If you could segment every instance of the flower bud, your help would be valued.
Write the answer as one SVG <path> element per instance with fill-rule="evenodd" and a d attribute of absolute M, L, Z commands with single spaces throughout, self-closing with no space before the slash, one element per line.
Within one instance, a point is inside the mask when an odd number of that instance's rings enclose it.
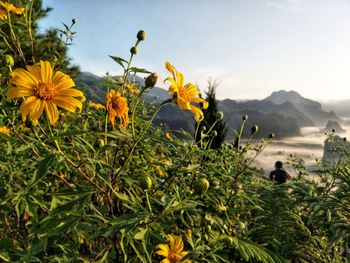
<path fill-rule="evenodd" d="M 275 137 L 274 133 L 270 133 L 268 137 L 269 139 L 273 139 Z"/>
<path fill-rule="evenodd" d="M 76 24 L 76 19 L 74 17 L 72 20 L 72 24 Z"/>
<path fill-rule="evenodd" d="M 209 181 L 207 179 L 203 178 L 198 180 L 197 180 L 194 185 L 194 189 L 195 193 L 199 194 L 203 194 L 208 190 L 209 186 Z"/>
<path fill-rule="evenodd" d="M 211 132 L 211 135 L 214 137 L 216 137 L 218 134 L 216 130 L 215 130 Z"/>
<path fill-rule="evenodd" d="M 102 139 L 99 139 L 98 142 L 98 144 L 100 148 L 104 147 L 105 143 L 106 142 Z"/>
<path fill-rule="evenodd" d="M 248 119 L 248 114 L 247 116 L 246 114 L 242 116 L 242 120 L 245 121 Z"/>
<path fill-rule="evenodd" d="M 259 127 L 256 125 L 254 125 L 251 129 L 251 134 L 254 134 L 258 132 Z"/>
<path fill-rule="evenodd" d="M 145 40 L 146 36 L 146 32 L 142 30 L 140 30 L 137 34 L 137 38 L 140 42 L 141 41 Z"/>
<path fill-rule="evenodd" d="M 145 82 L 145 88 L 153 88 L 156 84 L 158 79 L 158 75 L 155 73 L 150 74 L 146 79 Z"/>
<path fill-rule="evenodd" d="M 143 190 L 151 189 L 152 185 L 152 181 L 150 177 L 148 176 L 145 177 L 141 179 L 143 180 L 140 181 L 140 185 Z"/>
<path fill-rule="evenodd" d="M 222 111 L 218 111 L 220 112 L 217 112 L 216 116 L 218 120 L 222 120 L 224 116 L 224 113 Z"/>
<path fill-rule="evenodd" d="M 137 53 L 137 48 L 136 47 L 132 47 L 130 50 L 131 54 L 132 54 L 136 55 Z"/>
<path fill-rule="evenodd" d="M 14 63 L 14 58 L 13 60 L 12 56 L 8 55 L 4 55 L 3 58 L 3 64 L 8 67 L 13 67 Z"/>

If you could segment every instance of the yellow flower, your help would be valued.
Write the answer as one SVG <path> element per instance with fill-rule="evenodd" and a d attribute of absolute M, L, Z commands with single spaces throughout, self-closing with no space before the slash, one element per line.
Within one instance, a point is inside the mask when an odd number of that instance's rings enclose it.
<path fill-rule="evenodd" d="M 139 91 L 139 89 L 132 84 L 126 84 L 126 88 L 132 93 L 138 93 Z"/>
<path fill-rule="evenodd" d="M 26 98 L 20 107 L 23 121 L 25 121 L 27 117 L 35 124 L 37 122 L 44 110 L 51 124 L 53 124 L 58 120 L 59 116 L 57 106 L 71 112 L 75 112 L 76 108 L 82 109 L 82 102 L 86 101 L 82 92 L 76 89 L 72 89 L 75 85 L 75 84 L 71 77 L 59 71 L 54 72 L 49 62 L 45 61 L 40 61 L 40 65 L 26 66 L 27 70 L 23 69 L 17 69 L 12 72 L 10 83 L 13 86 L 8 89 L 7 94 L 8 99 L 12 99 L 18 97 L 26 97 Z M 74 98 L 79 97 L 80 99 Z"/>
<path fill-rule="evenodd" d="M 0 133 L 8 136 L 10 135 L 10 129 L 9 129 L 5 126 L 0 126 Z"/>
<path fill-rule="evenodd" d="M 102 104 L 90 102 L 89 103 L 88 107 L 93 108 L 97 110 L 106 110 L 105 106 L 102 105 Z"/>
<path fill-rule="evenodd" d="M 160 244 L 156 246 L 157 251 L 154 252 L 159 255 L 164 257 L 164 259 L 159 263 L 174 263 L 180 261 L 184 256 L 188 254 L 188 252 L 184 251 L 183 252 L 184 244 L 181 236 L 178 236 L 170 234 L 166 236 L 170 244 L 170 248 L 168 244 Z M 188 263 L 192 262 L 189 259 L 184 262 Z"/>
<path fill-rule="evenodd" d="M 191 83 L 188 83 L 183 87 L 184 78 L 182 73 L 178 71 L 168 62 L 166 62 L 166 68 L 171 74 L 172 72 L 173 77 L 169 77 L 164 81 L 169 81 L 171 84 L 168 91 L 170 93 L 175 93 L 177 98 L 177 104 L 180 109 L 186 110 L 190 110 L 195 116 L 195 120 L 198 122 L 202 121 L 204 117 L 202 110 L 195 106 L 191 105 L 192 102 L 197 103 L 202 103 L 205 110 L 208 106 L 208 103 L 204 100 L 198 97 L 199 91 L 195 85 Z"/>
<path fill-rule="evenodd" d="M 120 121 L 120 125 L 123 129 L 124 128 L 128 125 L 129 121 L 128 116 L 128 107 L 127 100 L 126 98 L 121 96 L 120 93 L 113 90 L 112 90 L 107 94 L 106 99 L 106 108 L 108 112 L 108 116 L 111 123 L 114 128 L 114 123 L 115 117 L 118 117 Z"/>
<path fill-rule="evenodd" d="M 22 15 L 24 13 L 25 9 L 26 8 L 16 7 L 12 4 L 7 2 L 0 1 L 0 6 L 4 8 L 8 13 L 12 12 L 18 15 Z"/>

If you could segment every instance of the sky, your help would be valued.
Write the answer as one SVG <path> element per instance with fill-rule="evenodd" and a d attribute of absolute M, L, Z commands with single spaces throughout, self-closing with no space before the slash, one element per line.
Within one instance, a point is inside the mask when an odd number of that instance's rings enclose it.
<path fill-rule="evenodd" d="M 49 6 L 53 8 L 49 16 L 41 21 L 42 28 L 58 27 L 62 29 L 62 22 L 69 24 L 74 17 L 77 22 L 73 30 L 77 32 L 74 45 L 70 47 L 69 54 L 82 70 L 102 76 L 107 72 L 114 74 L 121 74 L 121 69 L 108 55 L 129 58 L 129 51 L 136 41 L 136 34 L 141 29 L 147 32 L 147 38 L 139 46 L 133 65 L 157 72 L 159 76 L 158 86 L 167 87 L 162 81 L 170 75 L 165 69 L 165 61 L 171 62 L 185 77 L 185 82 L 195 83 L 202 91 L 206 90 L 208 79 L 220 81 L 217 91 L 217 99 L 263 99 L 278 90 L 295 90 L 305 97 L 321 101 L 350 99 L 350 0 L 158 0 L 43 0 L 44 6 Z"/>

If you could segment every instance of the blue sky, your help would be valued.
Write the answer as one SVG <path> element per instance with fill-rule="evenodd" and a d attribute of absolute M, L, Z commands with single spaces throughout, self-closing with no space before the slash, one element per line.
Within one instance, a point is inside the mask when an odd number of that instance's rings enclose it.
<path fill-rule="evenodd" d="M 309 98 L 323 100 L 350 99 L 350 1 L 344 0 L 176 0 L 43 0 L 44 5 L 55 8 L 41 23 L 44 28 L 53 27 L 61 27 L 63 21 L 69 25 L 72 17 L 78 21 L 74 28 L 77 33 L 74 43 L 69 52 L 74 62 L 80 66 L 82 70 L 101 75 L 108 71 L 113 74 L 120 73 L 120 68 L 107 55 L 114 55 L 128 58 L 130 47 L 135 43 L 137 30 L 144 29 L 147 33 L 147 39 L 140 44 L 134 65 L 158 72 L 160 79 L 159 85 L 167 87 L 160 82 L 169 75 L 164 68 L 165 61 L 169 61 L 186 76 L 184 80 L 199 84 L 200 89 L 205 90 L 208 77 L 222 81 L 217 91 L 217 98 L 248 99 L 261 99 L 278 89 L 295 90 Z"/>

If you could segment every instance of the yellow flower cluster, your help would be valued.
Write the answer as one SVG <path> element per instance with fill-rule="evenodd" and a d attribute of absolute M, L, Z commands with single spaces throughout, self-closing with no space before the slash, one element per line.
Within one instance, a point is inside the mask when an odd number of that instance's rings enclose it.
<path fill-rule="evenodd" d="M 0 20 L 4 20 L 7 19 L 9 13 L 14 13 L 18 15 L 20 15 L 24 14 L 25 8 L 19 7 L 17 7 L 10 3 L 6 2 L 0 1 Z"/>

